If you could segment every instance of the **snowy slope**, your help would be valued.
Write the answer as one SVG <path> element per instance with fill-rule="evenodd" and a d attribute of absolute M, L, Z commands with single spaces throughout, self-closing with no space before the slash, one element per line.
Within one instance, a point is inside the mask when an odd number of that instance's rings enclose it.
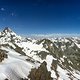
<path fill-rule="evenodd" d="M 80 80 L 80 38 L 78 37 L 73 37 L 65 38 L 67 37 L 51 38 L 37 40 L 33 39 L 24 38 L 20 36 L 19 36 L 15 33 L 9 28 L 7 27 L 1 32 L 0 33 L 0 59 L 3 59 L 0 62 L 0 80 L 6 80 L 4 79 L 13 80 L 29 80 L 31 79 L 27 76 L 31 73 L 32 69 L 37 68 L 35 69 L 40 69 L 40 65 L 44 62 L 46 62 L 47 65 L 46 66 L 48 72 L 50 72 L 50 77 L 54 78 L 52 79 L 55 80 Z M 5 57 L 4 55 L 5 54 L 9 57 Z M 36 78 L 35 80 L 37 80 Z M 1 52 L 2 51 L 4 52 Z"/>

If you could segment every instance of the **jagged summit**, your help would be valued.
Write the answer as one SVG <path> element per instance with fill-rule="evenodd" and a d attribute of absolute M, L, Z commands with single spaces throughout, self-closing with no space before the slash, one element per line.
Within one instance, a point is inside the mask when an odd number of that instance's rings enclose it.
<path fill-rule="evenodd" d="M 2 36 L 10 36 L 8 37 L 13 36 L 17 36 L 15 32 L 10 29 L 9 27 L 5 27 L 1 33 Z"/>
<path fill-rule="evenodd" d="M 65 38 L 67 37 L 61 38 L 63 37 L 53 38 L 48 38 L 42 37 L 45 39 L 32 39 L 24 38 L 20 36 L 19 36 L 15 33 L 8 27 L 6 27 L 0 34 L 0 80 L 34 80 L 32 79 L 37 80 L 80 80 L 80 37 L 71 37 Z"/>
<path fill-rule="evenodd" d="M 4 32 L 12 32 L 12 31 L 9 27 L 5 27 L 3 31 Z"/>
<path fill-rule="evenodd" d="M 4 29 L 0 34 L 1 41 L 3 38 L 3 43 L 6 41 L 20 41 L 21 40 L 21 36 L 18 35 L 8 27 L 5 27 Z"/>

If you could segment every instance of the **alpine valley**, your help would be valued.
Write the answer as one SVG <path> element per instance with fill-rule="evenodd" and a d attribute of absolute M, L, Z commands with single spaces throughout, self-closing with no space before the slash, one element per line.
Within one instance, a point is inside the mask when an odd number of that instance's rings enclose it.
<path fill-rule="evenodd" d="M 80 80 L 80 38 L 78 37 L 66 37 L 48 38 L 38 38 L 40 39 L 30 38 L 22 37 L 13 32 L 10 28 L 6 27 L 1 33 L 0 31 L 0 80 Z"/>

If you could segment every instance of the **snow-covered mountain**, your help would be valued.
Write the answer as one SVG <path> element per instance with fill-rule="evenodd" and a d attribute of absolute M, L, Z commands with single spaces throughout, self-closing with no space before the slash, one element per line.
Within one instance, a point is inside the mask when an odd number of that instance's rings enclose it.
<path fill-rule="evenodd" d="M 37 39 L 39 40 L 35 39 L 24 38 L 20 36 L 15 33 L 9 28 L 7 27 L 1 32 L 0 33 L 0 80 L 80 80 L 80 38 L 78 37 L 71 37 L 67 38 L 65 37 L 51 38 Z"/>

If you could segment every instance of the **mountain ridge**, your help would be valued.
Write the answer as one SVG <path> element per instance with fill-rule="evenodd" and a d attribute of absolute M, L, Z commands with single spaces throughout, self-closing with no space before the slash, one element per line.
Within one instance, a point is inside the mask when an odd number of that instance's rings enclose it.
<path fill-rule="evenodd" d="M 0 80 L 33 80 L 79 80 L 80 78 L 80 38 L 78 37 L 67 37 L 50 38 L 38 39 L 26 38 L 26 37 L 24 38 L 20 36 L 19 36 L 15 33 L 9 28 L 7 27 L 1 32 L 0 37 L 0 72 Z"/>

